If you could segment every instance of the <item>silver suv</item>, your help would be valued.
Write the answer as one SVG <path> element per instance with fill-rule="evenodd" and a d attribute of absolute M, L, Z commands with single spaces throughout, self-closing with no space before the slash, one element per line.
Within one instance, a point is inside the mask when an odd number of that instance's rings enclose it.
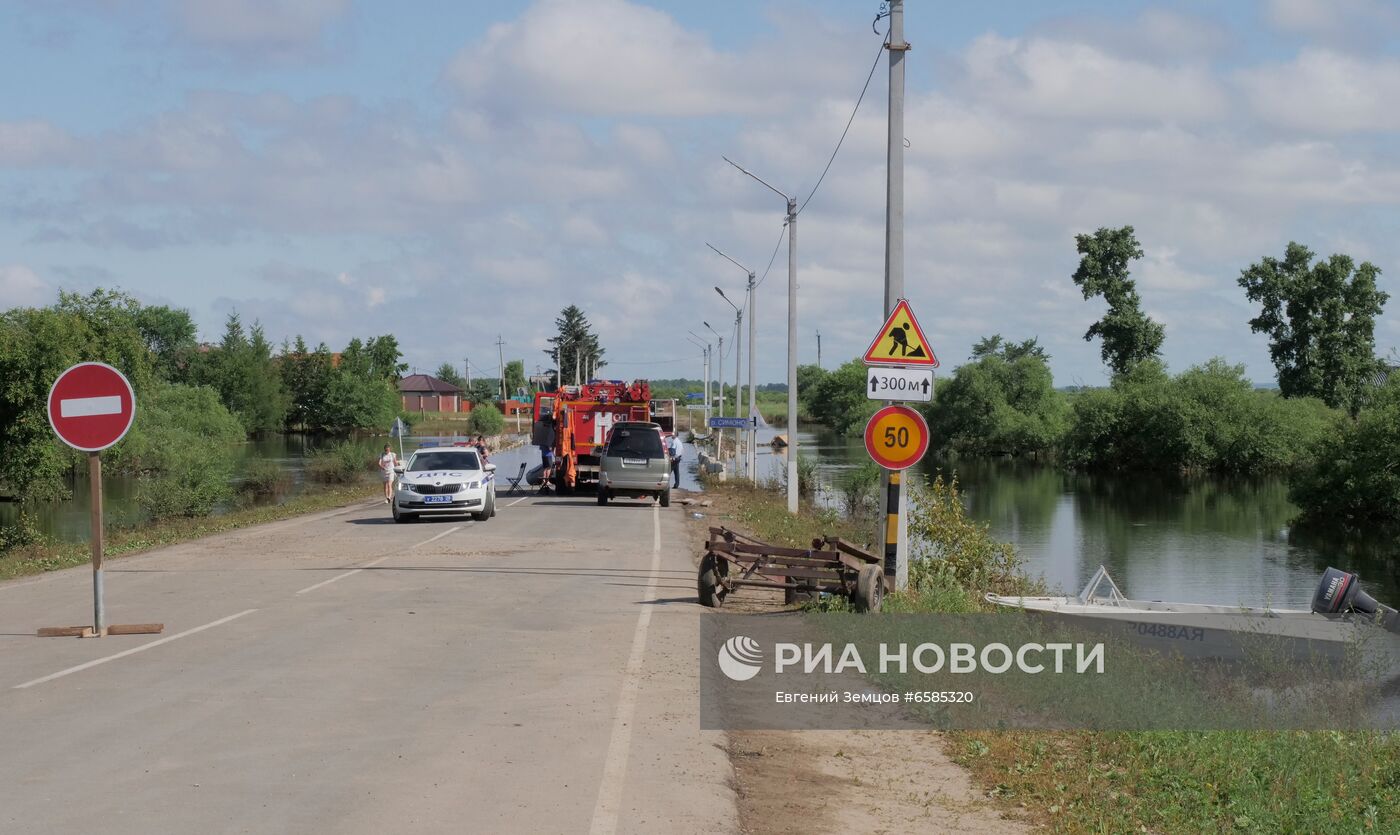
<path fill-rule="evenodd" d="M 669 462 L 663 443 L 661 427 L 656 423 L 623 421 L 613 424 L 602 459 L 597 494 L 598 505 L 606 505 L 611 498 L 622 496 L 634 498 L 657 496 L 662 507 L 669 507 L 671 478 Z"/>

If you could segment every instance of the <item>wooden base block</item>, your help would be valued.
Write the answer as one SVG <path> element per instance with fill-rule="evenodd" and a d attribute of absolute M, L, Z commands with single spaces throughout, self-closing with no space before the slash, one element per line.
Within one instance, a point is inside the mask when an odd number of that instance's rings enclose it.
<path fill-rule="evenodd" d="M 163 631 L 164 625 L 157 623 L 150 623 L 146 624 L 120 624 L 109 626 L 106 631 L 110 635 L 154 634 L 158 634 Z"/>

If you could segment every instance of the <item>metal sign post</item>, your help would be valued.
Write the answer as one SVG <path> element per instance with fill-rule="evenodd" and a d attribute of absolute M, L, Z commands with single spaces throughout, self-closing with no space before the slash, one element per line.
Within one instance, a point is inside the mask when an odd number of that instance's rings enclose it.
<path fill-rule="evenodd" d="M 102 469 L 99 452 L 94 451 L 88 453 L 88 464 L 90 485 L 91 519 L 91 534 L 90 538 L 93 575 L 94 619 L 94 630 L 99 635 L 104 634 L 106 629 L 103 571 L 102 563 L 104 553 L 103 520 Z"/>
<path fill-rule="evenodd" d="M 97 362 L 84 362 L 71 367 L 60 374 L 51 387 L 47 401 L 47 413 L 52 430 L 66 445 L 87 453 L 90 487 L 90 540 L 93 575 L 93 626 L 46 627 L 37 630 L 40 637 L 74 636 L 79 637 L 101 637 L 111 634 L 154 634 L 163 631 L 163 624 L 131 624 L 107 626 L 105 609 L 105 587 L 103 571 L 104 535 L 101 451 L 115 444 L 125 436 L 134 421 L 136 405 L 134 391 L 126 377 L 112 366 Z"/>

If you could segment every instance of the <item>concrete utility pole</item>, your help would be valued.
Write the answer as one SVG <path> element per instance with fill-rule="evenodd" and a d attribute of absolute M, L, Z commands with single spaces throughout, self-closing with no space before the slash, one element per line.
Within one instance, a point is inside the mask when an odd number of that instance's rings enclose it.
<path fill-rule="evenodd" d="M 749 270 L 747 287 L 748 293 L 749 327 L 748 382 L 749 394 L 748 392 L 750 426 L 748 436 L 748 471 L 751 483 L 757 485 L 758 481 L 756 464 L 757 430 L 755 415 L 757 415 L 756 398 L 755 367 L 756 342 L 755 273 Z"/>
<path fill-rule="evenodd" d="M 890 27 L 888 44 L 889 68 L 887 156 L 887 215 L 884 302 L 881 317 L 881 322 L 892 312 L 904 294 L 904 120 L 905 54 L 911 46 L 904 40 L 903 0 L 889 0 Z M 881 479 L 885 488 L 887 518 L 882 526 L 885 544 L 885 574 L 893 579 L 896 589 L 907 587 L 909 564 L 907 522 L 907 494 L 902 489 L 902 473 L 886 471 Z M 892 515 L 896 525 L 888 525 Z M 891 532 L 896 539 L 889 542 Z"/>
<path fill-rule="evenodd" d="M 787 373 L 788 395 L 787 436 L 787 503 L 789 513 L 796 514 L 799 508 L 797 417 L 797 380 L 796 369 L 797 347 L 797 298 L 796 245 L 797 201 L 726 157 L 721 157 L 737 169 L 786 200 L 789 249 L 788 266 L 788 364 Z"/>
<path fill-rule="evenodd" d="M 725 396 L 723 378 L 725 352 L 724 351 L 724 337 L 706 322 L 701 322 L 718 340 L 717 384 L 718 390 L 718 417 L 724 417 Z M 717 429 L 716 457 L 722 462 L 723 429 Z"/>
<path fill-rule="evenodd" d="M 498 355 L 500 375 L 500 387 L 502 398 L 502 409 L 504 410 L 506 406 L 506 401 L 508 398 L 504 373 L 503 347 L 504 341 L 499 333 L 496 343 L 498 347 Z"/>
<path fill-rule="evenodd" d="M 464 358 L 464 364 L 466 388 L 470 391 L 471 385 L 471 375 L 469 358 Z"/>
<path fill-rule="evenodd" d="M 822 368 L 821 351 L 821 335 L 819 330 L 816 331 L 817 351 L 818 368 Z"/>
<path fill-rule="evenodd" d="M 742 417 L 752 415 L 755 409 L 755 385 L 754 376 L 755 360 L 756 318 L 754 308 L 755 286 L 755 272 L 707 242 L 709 248 L 745 272 L 747 279 L 746 291 L 747 295 L 745 306 L 749 313 L 748 395 L 749 410 L 746 414 L 739 407 L 739 399 L 736 393 L 736 415 Z M 756 463 L 756 429 L 751 422 L 746 437 L 745 469 L 751 482 L 757 484 Z M 721 288 L 715 287 L 716 291 L 736 309 L 736 338 L 739 334 L 744 309 L 734 305 Z M 736 388 L 739 381 L 739 357 L 736 355 Z"/>

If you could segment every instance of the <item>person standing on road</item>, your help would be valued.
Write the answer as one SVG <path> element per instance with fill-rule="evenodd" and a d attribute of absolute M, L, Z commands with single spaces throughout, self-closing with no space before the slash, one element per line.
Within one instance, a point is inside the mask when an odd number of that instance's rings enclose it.
<path fill-rule="evenodd" d="M 683 444 L 680 440 L 678 434 L 672 434 L 669 438 L 667 445 L 667 449 L 670 459 L 670 466 L 673 478 L 673 487 L 679 488 L 680 484 L 679 474 L 683 453 Z"/>
<path fill-rule="evenodd" d="M 389 504 L 392 500 L 393 485 L 395 474 L 395 470 L 398 460 L 392 450 L 390 445 L 386 444 L 382 454 L 378 460 L 378 464 L 383 476 L 385 502 Z"/>
<path fill-rule="evenodd" d="M 552 416 L 542 421 L 544 425 L 539 447 L 542 459 L 541 472 L 540 493 L 549 493 L 549 486 L 554 464 L 554 448 L 557 438 L 554 419 Z"/>

